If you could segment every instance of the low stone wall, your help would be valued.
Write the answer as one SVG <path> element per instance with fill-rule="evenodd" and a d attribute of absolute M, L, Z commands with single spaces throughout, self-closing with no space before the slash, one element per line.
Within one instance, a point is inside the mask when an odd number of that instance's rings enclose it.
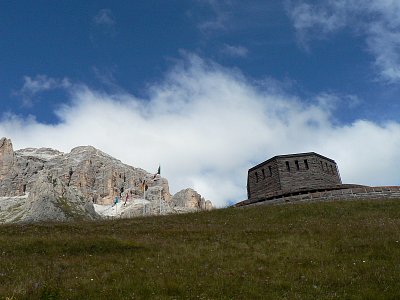
<path fill-rule="evenodd" d="M 362 187 L 343 189 L 334 190 L 317 192 L 313 192 L 296 195 L 287 196 L 279 198 L 262 201 L 253 202 L 247 203 L 243 205 L 236 205 L 237 207 L 253 205 L 264 205 L 279 204 L 296 202 L 315 201 L 328 201 L 341 200 L 364 199 L 400 199 L 400 186 L 381 186 L 379 187 Z"/>

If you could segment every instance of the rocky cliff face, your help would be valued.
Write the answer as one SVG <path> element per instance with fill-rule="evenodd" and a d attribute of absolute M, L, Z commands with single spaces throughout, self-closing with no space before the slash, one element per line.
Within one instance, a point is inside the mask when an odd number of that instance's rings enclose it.
<path fill-rule="evenodd" d="M 212 205 L 211 201 L 207 200 L 206 200 L 199 194 L 195 191 L 192 189 L 184 189 L 173 196 L 171 200 L 171 206 L 174 207 L 183 207 L 193 209 L 207 210 L 212 209 Z"/>
<path fill-rule="evenodd" d="M 168 181 L 164 178 L 147 172 L 142 169 L 126 165 L 120 161 L 91 146 L 76 147 L 67 154 L 48 148 L 30 148 L 19 150 L 14 152 L 11 140 L 2 137 L 0 141 L 0 222 L 54 220 L 89 219 L 102 218 L 95 212 L 93 204 L 102 205 L 112 205 L 116 196 L 125 199 L 128 194 L 130 204 L 148 203 L 147 208 L 149 212 L 160 213 L 160 209 L 157 209 L 157 203 L 162 203 L 162 213 L 175 213 L 185 211 L 193 211 L 213 208 L 211 202 L 205 200 L 196 192 L 190 189 L 182 191 L 172 197 L 169 191 Z M 142 201 L 144 197 L 143 181 L 146 185 L 146 197 L 145 202 Z M 127 210 L 124 216 L 129 216 Z M 139 214 L 130 214 L 131 217 Z M 137 211 L 143 211 L 140 207 Z"/>

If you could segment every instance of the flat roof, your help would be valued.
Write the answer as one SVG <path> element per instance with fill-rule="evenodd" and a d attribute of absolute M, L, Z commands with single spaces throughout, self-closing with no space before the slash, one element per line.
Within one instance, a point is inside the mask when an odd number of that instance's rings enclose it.
<path fill-rule="evenodd" d="M 262 166 L 274 160 L 283 158 L 292 158 L 306 156 L 317 156 L 321 158 L 325 159 L 331 162 L 336 164 L 336 162 L 334 160 L 327 157 L 314 152 L 308 152 L 306 153 L 298 153 L 294 154 L 278 155 L 273 157 L 253 167 L 248 170 L 248 172 L 253 171 L 251 170 L 257 169 Z"/>

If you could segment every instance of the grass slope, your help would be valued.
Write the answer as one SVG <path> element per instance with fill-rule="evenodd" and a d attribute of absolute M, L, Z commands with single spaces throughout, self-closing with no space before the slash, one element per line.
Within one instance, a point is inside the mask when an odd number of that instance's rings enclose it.
<path fill-rule="evenodd" d="M 400 299 L 400 201 L 350 201 L 348 202 L 312 203 L 276 206 L 263 206 L 240 209 L 225 209 L 192 214 L 97 222 L 0 226 L 0 299 L 163 299 L 167 298 L 234 299 Z"/>

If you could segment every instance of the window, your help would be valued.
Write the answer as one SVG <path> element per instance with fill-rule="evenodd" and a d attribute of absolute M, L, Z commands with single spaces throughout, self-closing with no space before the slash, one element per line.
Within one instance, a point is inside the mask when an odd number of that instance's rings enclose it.
<path fill-rule="evenodd" d="M 323 163 L 324 162 L 320 161 L 322 171 L 323 169 L 324 171 Z"/>
<path fill-rule="evenodd" d="M 326 168 L 326 172 L 330 173 L 329 172 L 329 170 L 328 165 L 325 161 Z"/>
<path fill-rule="evenodd" d="M 258 172 L 255 172 L 256 182 L 260 181 L 259 180 L 258 176 Z"/>
<path fill-rule="evenodd" d="M 290 166 L 288 161 L 286 161 L 286 167 L 287 171 L 291 172 L 290 171 Z"/>
<path fill-rule="evenodd" d="M 269 176 L 272 176 L 272 167 L 270 166 L 268 166 L 269 172 Z"/>
<path fill-rule="evenodd" d="M 304 161 L 305 166 L 305 170 L 306 168 L 308 171 L 309 167 L 308 162 L 306 158 Z"/>
<path fill-rule="evenodd" d="M 301 169 L 299 168 L 299 164 L 298 160 L 295 160 L 295 165 L 297 170 Z"/>
<path fill-rule="evenodd" d="M 262 171 L 263 178 L 264 180 L 266 176 L 265 175 L 265 170 L 263 168 Z"/>
<path fill-rule="evenodd" d="M 335 174 L 334 170 L 332 165 L 330 165 L 332 175 L 333 174 Z"/>

